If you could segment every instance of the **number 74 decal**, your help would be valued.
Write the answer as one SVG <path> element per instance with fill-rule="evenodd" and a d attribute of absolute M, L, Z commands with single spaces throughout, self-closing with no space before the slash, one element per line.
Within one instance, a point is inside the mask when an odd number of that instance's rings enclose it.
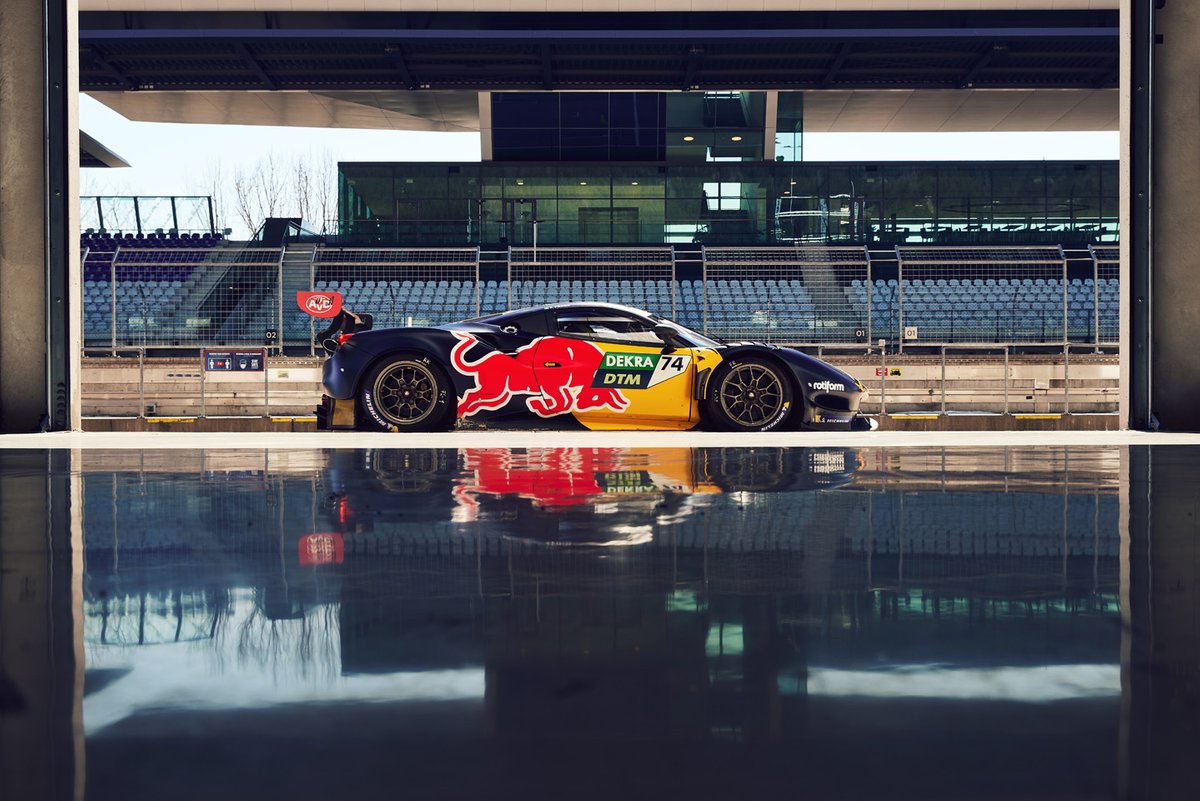
<path fill-rule="evenodd" d="M 691 355 L 679 354 L 656 354 L 609 352 L 604 354 L 603 360 L 593 379 L 591 387 L 613 387 L 627 389 L 647 389 L 685 372 L 691 361 Z"/>

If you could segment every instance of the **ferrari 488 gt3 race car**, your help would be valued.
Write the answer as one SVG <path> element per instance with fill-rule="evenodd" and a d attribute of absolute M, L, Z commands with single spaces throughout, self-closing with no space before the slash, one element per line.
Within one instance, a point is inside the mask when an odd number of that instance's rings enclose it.
<path fill-rule="evenodd" d="M 318 410 L 318 428 L 432 432 L 452 428 L 458 419 L 523 414 L 546 418 L 569 414 L 588 429 L 683 430 L 700 424 L 724 430 L 759 431 L 787 428 L 869 429 L 872 425 L 858 413 L 863 386 L 846 373 L 798 350 L 759 343 L 722 343 L 655 315 L 619 304 L 573 302 L 516 310 L 440 326 L 372 330 L 357 318 L 332 324 L 323 341 L 330 354 L 322 370 L 326 393 Z"/>

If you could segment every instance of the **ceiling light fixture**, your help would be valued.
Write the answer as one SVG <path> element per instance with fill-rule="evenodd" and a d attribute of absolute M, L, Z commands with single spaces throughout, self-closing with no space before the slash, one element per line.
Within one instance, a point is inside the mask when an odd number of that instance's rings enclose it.
<path fill-rule="evenodd" d="M 683 141 L 688 142 L 694 141 L 695 137 L 691 135 L 686 135 L 683 137 Z"/>

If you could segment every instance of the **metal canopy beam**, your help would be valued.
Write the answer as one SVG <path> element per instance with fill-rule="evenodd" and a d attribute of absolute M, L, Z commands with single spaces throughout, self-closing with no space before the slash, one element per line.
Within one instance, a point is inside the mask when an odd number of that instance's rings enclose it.
<path fill-rule="evenodd" d="M 552 46 L 548 43 L 542 43 L 540 50 L 542 70 L 542 88 L 548 91 L 553 89 L 553 84 Z"/>
<path fill-rule="evenodd" d="M 963 77 L 959 83 L 959 88 L 972 88 L 976 79 L 983 70 L 990 65 L 997 53 L 1006 48 L 1002 45 L 991 43 L 979 57 Z"/>
<path fill-rule="evenodd" d="M 703 56 L 704 50 L 694 46 L 689 48 L 687 52 L 683 78 L 681 87 L 684 91 L 699 88 L 696 82 L 696 78 Z"/>
<path fill-rule="evenodd" d="M 123 73 L 111 64 L 95 47 L 82 51 L 89 55 L 92 63 L 99 67 L 106 74 L 114 78 L 122 88 L 128 91 L 136 88 L 136 84 Z"/>
<path fill-rule="evenodd" d="M 840 45 L 836 56 L 833 62 L 829 67 L 821 81 L 822 88 L 827 88 L 832 85 L 850 53 L 853 47 L 852 42 L 845 42 Z"/>
<path fill-rule="evenodd" d="M 409 67 L 401 43 L 387 45 L 384 49 L 385 54 L 389 56 L 396 70 L 400 76 L 402 84 L 410 91 L 417 88 L 417 82 Z"/>
<path fill-rule="evenodd" d="M 240 41 L 235 43 L 234 48 L 237 53 L 241 55 L 250 68 L 258 77 L 264 87 L 271 90 L 276 90 L 278 87 L 275 82 L 267 73 L 262 66 L 250 51 L 246 43 Z"/>

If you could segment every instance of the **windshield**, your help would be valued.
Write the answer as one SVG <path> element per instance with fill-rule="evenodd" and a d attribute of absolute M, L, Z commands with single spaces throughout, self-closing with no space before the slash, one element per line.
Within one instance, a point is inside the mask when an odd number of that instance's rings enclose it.
<path fill-rule="evenodd" d="M 720 341 L 697 332 L 677 322 L 655 315 L 649 315 L 652 320 L 657 324 L 667 324 L 677 329 L 682 335 L 686 339 L 695 346 L 709 348 L 718 348 L 725 344 Z"/>

